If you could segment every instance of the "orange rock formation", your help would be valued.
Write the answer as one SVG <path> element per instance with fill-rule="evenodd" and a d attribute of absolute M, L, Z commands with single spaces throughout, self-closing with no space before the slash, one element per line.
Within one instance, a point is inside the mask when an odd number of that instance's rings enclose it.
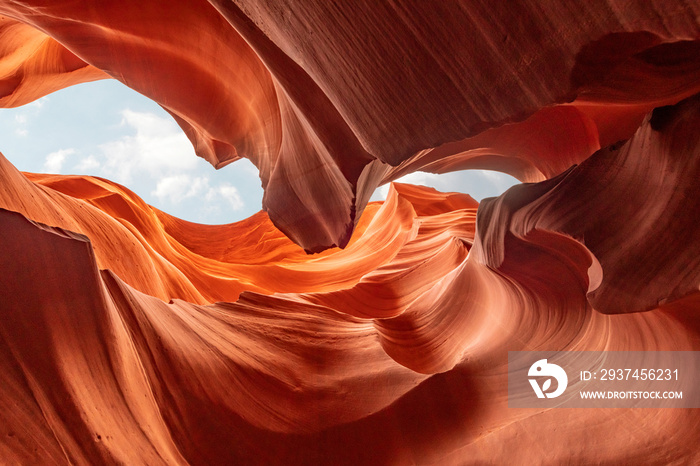
<path fill-rule="evenodd" d="M 506 352 L 518 350 L 700 350 L 700 234 L 700 52 L 700 5 L 690 1 L 639 2 L 595 0 L 572 8 L 559 2 L 355 2 L 203 1 L 0 1 L 0 106 L 19 106 L 65 86 L 113 77 L 161 104 L 187 133 L 198 154 L 219 168 L 245 156 L 258 167 L 265 192 L 264 211 L 236 224 L 209 227 L 176 219 L 148 205 L 123 186 L 98 178 L 21 173 L 0 157 L 0 460 L 9 464 L 351 464 L 616 463 L 697 464 L 700 419 L 693 409 L 508 409 Z M 386 202 L 366 204 L 377 186 L 419 169 L 438 173 L 469 168 L 498 169 L 528 182 L 480 205 L 468 196 L 394 183 Z"/>

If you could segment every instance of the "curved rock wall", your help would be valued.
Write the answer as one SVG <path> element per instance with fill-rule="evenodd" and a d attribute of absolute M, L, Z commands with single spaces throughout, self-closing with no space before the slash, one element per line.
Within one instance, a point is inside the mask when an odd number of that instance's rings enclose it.
<path fill-rule="evenodd" d="M 116 78 L 161 104 L 183 128 L 200 155 L 219 168 L 245 156 L 257 165 L 265 191 L 264 211 L 236 224 L 213 226 L 188 223 L 151 207 L 122 185 L 92 177 L 21 173 L 0 156 L 0 459 L 7 464 L 642 464 L 697 464 L 700 419 L 694 409 L 508 409 L 506 354 L 526 350 L 700 350 L 700 234 L 700 101 L 699 6 L 693 2 L 591 1 L 571 9 L 558 2 L 331 2 L 165 1 L 43 2 L 0 1 L 0 106 L 19 106 L 62 87 L 95 79 Z M 480 205 L 468 195 L 394 183 L 384 203 L 367 203 L 376 186 L 418 169 L 437 172 L 486 167 L 513 174 L 525 182 Z"/>

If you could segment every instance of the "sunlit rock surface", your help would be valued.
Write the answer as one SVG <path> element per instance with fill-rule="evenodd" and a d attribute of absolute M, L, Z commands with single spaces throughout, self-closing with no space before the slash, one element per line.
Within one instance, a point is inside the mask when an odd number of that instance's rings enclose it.
<path fill-rule="evenodd" d="M 590 155 L 593 149 L 630 137 L 647 111 L 697 92 L 700 68 L 698 7 L 695 2 L 669 1 L 650 2 L 592 1 L 574 8 L 557 2 L 412 2 L 332 2 L 303 0 L 292 5 L 274 1 L 132 1 L 71 2 L 47 0 L 0 3 L 2 42 L 0 105 L 21 105 L 60 87 L 110 76 L 158 102 L 173 115 L 193 143 L 198 154 L 218 168 L 244 156 L 258 166 L 265 193 L 264 206 L 276 226 L 304 248 L 312 252 L 346 244 L 372 192 L 380 182 L 395 178 L 398 172 L 420 168 L 437 172 L 476 167 L 503 170 L 526 182 L 554 176 Z"/>
<path fill-rule="evenodd" d="M 98 178 L 21 173 L 0 157 L 0 461 L 10 464 L 591 464 L 693 464 L 699 462 L 700 417 L 691 409 L 508 409 L 506 352 L 520 350 L 700 350 L 700 185 L 700 7 L 694 2 L 590 1 L 572 8 L 557 2 L 303 2 L 192 1 L 0 2 L 0 105 L 17 107 L 68 85 L 113 77 L 160 103 L 179 122 L 200 155 L 219 168 L 245 156 L 258 167 L 265 192 L 264 211 L 235 224 L 208 227 L 180 220 L 149 206 L 125 187 Z M 469 168 L 499 169 L 528 182 L 480 205 L 467 195 L 395 183 L 384 203 L 367 203 L 376 186 L 419 169 L 438 173 Z"/>

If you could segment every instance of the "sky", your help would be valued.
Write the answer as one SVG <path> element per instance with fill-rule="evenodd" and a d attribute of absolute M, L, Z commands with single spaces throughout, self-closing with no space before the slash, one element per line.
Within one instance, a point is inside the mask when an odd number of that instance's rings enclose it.
<path fill-rule="evenodd" d="M 192 145 L 170 115 L 157 104 L 115 80 L 103 80 L 78 85 L 53 93 L 25 106 L 12 109 L 0 109 L 0 152 L 21 171 L 99 176 L 119 183 L 129 188 L 150 204 L 172 215 L 197 223 L 216 224 L 230 223 L 246 218 L 260 210 L 263 192 L 256 168 L 244 158 L 217 171 L 208 163 L 195 155 Z M 430 186 L 442 191 L 466 192 L 478 200 L 498 195 L 518 181 L 508 175 L 484 170 L 469 170 L 441 175 L 419 172 L 410 174 L 397 181 Z M 388 185 L 377 189 L 371 200 L 380 200 L 386 197 Z"/>

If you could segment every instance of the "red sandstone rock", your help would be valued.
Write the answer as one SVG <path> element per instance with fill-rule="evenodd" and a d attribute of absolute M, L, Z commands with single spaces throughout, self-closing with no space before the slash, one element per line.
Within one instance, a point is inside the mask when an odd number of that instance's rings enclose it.
<path fill-rule="evenodd" d="M 276 2 L 55 2 L 0 2 L 0 105 L 20 105 L 67 85 L 112 76 L 160 103 L 174 116 L 202 156 L 218 167 L 248 156 L 260 170 L 267 210 L 236 224 L 206 227 L 176 219 L 148 205 L 124 187 L 98 178 L 20 173 L 0 156 L 0 459 L 10 464 L 277 464 L 698 463 L 698 416 L 690 409 L 516 410 L 507 408 L 507 352 L 517 350 L 700 350 L 698 238 L 700 143 L 700 83 L 698 6 L 693 2 L 589 2 L 572 9 L 558 2 L 333 3 L 302 1 L 289 8 Z M 468 168 L 496 168 L 530 181 L 480 205 L 468 196 L 395 183 L 386 202 L 366 204 L 376 185 L 421 168 L 435 173 Z"/>
<path fill-rule="evenodd" d="M 302 1 L 289 8 L 272 1 L 151 1 L 102 1 L 98 8 L 80 2 L 33 1 L 0 3 L 7 46 L 0 62 L 5 105 L 22 104 L 54 89 L 105 76 L 99 69 L 156 101 L 172 114 L 193 143 L 198 154 L 219 168 L 243 156 L 258 166 L 265 193 L 264 206 L 276 226 L 306 250 L 318 252 L 334 245 L 345 246 L 375 186 L 398 176 L 392 167 L 408 163 L 410 172 L 424 165 L 434 171 L 476 167 L 504 170 L 525 181 L 539 180 L 559 173 L 590 155 L 600 140 L 604 146 L 630 136 L 651 108 L 675 102 L 700 90 L 698 5 L 683 1 L 642 3 L 595 0 L 571 9 L 558 2 L 511 2 L 501 5 L 478 2 L 331 3 Z M 559 115 L 548 110 L 520 125 L 473 138 L 485 130 L 524 120 L 545 107 L 571 102 L 579 112 L 566 108 Z M 13 53 L 24 39 L 42 46 Z M 550 133 L 567 133 L 565 150 L 559 150 L 562 138 Z M 48 37 L 16 22 L 35 26 Z"/>
<path fill-rule="evenodd" d="M 679 300 L 673 309 L 609 316 L 592 310 L 586 300 L 592 255 L 576 240 L 554 233 L 529 234 L 527 243 L 510 240 L 503 247 L 518 260 L 503 263 L 496 272 L 479 261 L 480 255 L 465 255 L 474 240 L 475 203 L 464 195 L 440 195 L 426 188 L 396 185 L 387 202 L 373 214 L 381 226 L 375 234 L 372 221 L 361 234 L 376 238 L 396 234 L 395 225 L 404 214 L 416 225 L 410 236 L 402 236 L 400 249 L 353 285 L 338 282 L 323 270 L 323 261 L 338 260 L 340 269 L 358 267 L 373 243 L 354 256 L 346 255 L 364 239 L 357 237 L 345 251 L 331 251 L 322 259 L 307 255 L 279 236 L 278 258 L 319 270 L 313 283 L 297 283 L 306 293 L 267 295 L 245 292 L 237 302 L 198 305 L 175 299 L 169 303 L 140 292 L 109 270 L 98 271 L 97 263 L 113 264 L 117 250 L 95 248 L 85 236 L 31 222 L 19 213 L 0 211 L 3 234 L 0 281 L 3 285 L 1 330 L 4 398 L 12 403 L 0 415 L 13 436 L 2 439 L 3 457 L 12 462 L 48 462 L 254 463 L 322 461 L 347 464 L 387 462 L 468 462 L 504 458 L 500 443 L 519 448 L 524 461 L 540 461 L 539 449 L 528 449 L 514 440 L 557 428 L 552 461 L 640 460 L 644 458 L 690 460 L 696 453 L 682 446 L 692 435 L 659 444 L 651 441 L 671 427 L 697 433 L 692 410 L 613 410 L 620 413 L 601 418 L 597 410 L 512 411 L 506 408 L 506 351 L 549 348 L 577 350 L 698 350 L 698 320 L 688 320 L 698 304 Z M 42 176 L 35 189 L 78 206 L 97 180 Z M 225 235 L 218 248 L 240 228 L 243 236 L 267 220 L 261 215 L 239 224 L 170 230 L 187 237 Z M 200 241 L 199 255 L 225 267 L 236 259 Z M 128 225 L 136 238 L 162 223 L 129 223 L 122 217 L 117 224 Z M 243 261 L 259 245 L 251 241 L 236 249 Z M 228 286 L 225 282 L 207 282 L 202 287 L 211 294 Z M 615 432 L 625 436 L 626 449 L 606 441 Z M 89 219 L 110 218 L 91 202 Z M 588 445 L 572 452 L 568 446 L 584 434 Z M 72 187 L 71 197 L 41 186 Z M 125 190 L 113 195 L 137 205 Z M 642 422 L 645 434 L 626 437 Z M 174 235 L 170 240 L 173 251 L 183 247 Z M 168 282 L 168 273 L 161 272 L 152 279 Z M 251 265 L 252 269 L 265 269 L 265 263 Z M 156 212 L 141 203 L 144 213 Z"/>

